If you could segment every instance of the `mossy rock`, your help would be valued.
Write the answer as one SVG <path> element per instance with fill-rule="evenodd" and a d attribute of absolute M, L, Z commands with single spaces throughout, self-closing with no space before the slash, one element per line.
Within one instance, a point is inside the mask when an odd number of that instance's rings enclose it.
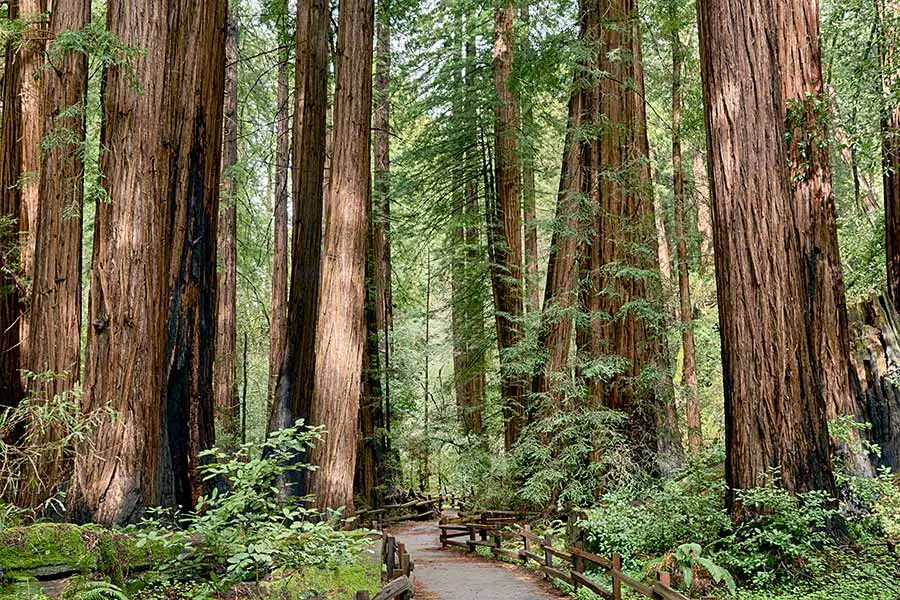
<path fill-rule="evenodd" d="M 130 571 L 147 569 L 156 560 L 167 558 L 169 553 L 158 544 L 139 548 L 135 536 L 95 526 L 82 526 L 54 523 L 39 523 L 34 525 L 11 528 L 0 531 L 0 571 L 5 582 L 35 579 L 49 579 L 70 574 L 98 573 L 112 580 L 121 582 Z"/>

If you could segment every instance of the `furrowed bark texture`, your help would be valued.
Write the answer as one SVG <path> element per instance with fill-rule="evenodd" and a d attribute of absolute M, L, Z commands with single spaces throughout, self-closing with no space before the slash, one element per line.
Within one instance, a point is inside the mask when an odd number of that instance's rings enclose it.
<path fill-rule="evenodd" d="M 237 279 L 237 181 L 234 173 L 228 172 L 237 165 L 238 153 L 237 71 L 239 26 L 237 14 L 229 13 L 226 32 L 224 111 L 224 131 L 222 159 L 223 175 L 223 199 L 218 218 L 217 247 L 220 266 L 217 279 L 217 316 L 214 385 L 216 420 L 225 438 L 225 444 L 238 442 L 240 426 L 236 373 L 237 369 L 236 285 Z"/>
<path fill-rule="evenodd" d="M 297 17 L 295 88 L 292 146 L 293 233 L 291 243 L 291 279 L 289 292 L 287 338 L 284 361 L 280 369 L 269 427 L 270 431 L 290 426 L 299 418 L 309 425 L 315 380 L 322 250 L 323 199 L 325 179 L 329 16 L 329 4 L 323 0 L 310 0 L 299 5 Z M 300 496 L 305 495 L 308 487 L 306 473 L 296 472 L 287 475 L 292 485 L 290 493 Z"/>
<path fill-rule="evenodd" d="M 649 249 L 639 249 L 653 238 L 655 212 L 653 207 L 644 98 L 644 81 L 636 2 L 632 0 L 601 0 L 598 7 L 601 24 L 600 72 L 610 74 L 600 81 L 600 113 L 603 117 L 603 128 L 599 143 L 599 167 L 605 175 L 600 178 L 598 224 L 592 244 L 598 247 L 599 282 L 597 286 L 600 333 L 604 353 L 626 360 L 622 370 L 612 381 L 606 382 L 605 399 L 608 406 L 628 413 L 630 434 L 648 461 L 662 449 L 677 445 L 670 384 L 661 374 L 665 371 L 663 342 L 660 328 L 652 323 L 646 313 L 647 307 L 659 312 L 658 291 L 652 276 L 661 269 L 656 254 Z"/>
<path fill-rule="evenodd" d="M 272 274 L 268 392 L 269 404 L 273 406 L 279 371 L 284 360 L 287 341 L 288 289 L 289 258 L 288 253 L 288 214 L 291 140 L 287 67 L 288 56 L 286 54 L 279 64 L 277 78 L 277 120 L 274 210 L 274 236 Z"/>
<path fill-rule="evenodd" d="M 850 344 L 843 276 L 838 244 L 834 197 L 832 187 L 827 123 L 829 116 L 828 99 L 823 88 L 819 31 L 818 1 L 813 0 L 777 3 L 782 98 L 788 138 L 788 158 L 797 225 L 800 233 L 802 258 L 807 277 L 809 331 L 821 370 L 821 382 L 828 419 L 855 414 L 855 403 L 850 386 Z"/>
<path fill-rule="evenodd" d="M 2 91 L 3 101 L 2 121 L 0 125 L 0 407 L 12 407 L 18 405 L 23 395 L 21 376 L 19 319 L 20 315 L 19 292 L 14 275 L 18 261 L 18 225 L 21 202 L 21 193 L 17 185 L 21 170 L 21 123 L 20 72 L 15 41 L 8 41 L 4 49 L 4 67 Z M 11 0 L 8 8 L 10 19 L 18 18 L 18 0 Z"/>
<path fill-rule="evenodd" d="M 84 167 L 81 157 L 81 146 L 85 138 L 85 107 L 87 87 L 87 58 L 83 53 L 74 52 L 65 54 L 53 53 L 47 58 L 53 67 L 43 71 L 43 130 L 48 139 L 55 140 L 43 154 L 40 172 L 38 217 L 35 232 L 34 272 L 27 367 L 33 373 L 54 373 L 53 379 L 36 381 L 30 383 L 31 393 L 45 402 L 69 391 L 80 378 L 80 342 L 82 307 L 81 267 L 82 253 L 82 214 Z M 62 33 L 80 30 L 89 24 L 91 10 L 90 1 L 58 2 L 51 16 L 49 31 L 51 40 Z M 23 489 L 22 504 L 35 504 L 43 501 L 69 473 L 71 457 L 47 457 L 48 463 L 35 468 L 51 487 L 47 492 Z M 40 436 L 47 442 L 58 440 L 60 433 L 52 429 Z"/>
<path fill-rule="evenodd" d="M 835 486 L 831 470 L 825 408 L 820 382 L 820 369 L 806 319 L 807 294 L 801 241 L 796 225 L 798 217 L 790 185 L 778 51 L 779 35 L 774 1 L 763 0 L 749 4 L 736 0 L 705 0 L 698 5 L 712 201 L 718 300 L 720 314 L 726 417 L 726 479 L 730 490 L 757 487 L 773 468 L 780 468 L 781 484 L 790 491 L 820 489 L 834 494 Z M 728 498 L 731 509 L 741 514 L 732 493 Z"/>
<path fill-rule="evenodd" d="M 356 458 L 359 401 L 363 351 L 367 340 L 364 320 L 366 247 L 369 207 L 371 200 L 370 161 L 370 131 L 372 100 L 372 66 L 374 7 L 372 0 L 346 0 L 340 11 L 337 47 L 334 117 L 334 149 L 323 245 L 322 280 L 311 423 L 326 427 L 325 437 L 310 453 L 310 462 L 319 468 L 311 475 L 311 490 L 321 508 L 347 507 L 349 514 L 353 513 L 353 483 Z"/>
<path fill-rule="evenodd" d="M 47 5 L 46 0 L 19 0 L 19 18 L 25 22 L 19 54 L 18 63 L 20 69 L 21 135 L 21 171 L 20 175 L 21 197 L 19 227 L 23 237 L 20 270 L 26 282 L 33 281 L 39 197 L 39 187 L 42 156 L 41 149 L 43 134 L 42 96 L 44 56 L 48 26 L 46 19 Z M 24 308 L 20 322 L 21 357 L 27 358 L 29 354 L 32 289 L 28 287 L 22 297 Z"/>
<path fill-rule="evenodd" d="M 113 0 L 108 4 L 107 28 L 129 45 L 147 49 L 134 64 L 142 89 L 137 90 L 125 69 L 109 68 L 104 85 L 101 171 L 111 201 L 98 204 L 95 229 L 84 403 L 85 410 L 114 409 L 117 418 L 104 417 L 96 434 L 94 452 L 77 457 L 75 491 L 71 498 L 82 517 L 105 523 L 121 523 L 136 519 L 143 508 L 157 504 L 191 506 L 203 487 L 197 472 L 197 453 L 213 444 L 212 376 L 215 334 L 215 251 L 220 171 L 226 1 L 220 0 L 198 4 L 184 0 L 162 2 Z"/>
<path fill-rule="evenodd" d="M 493 53 L 493 71 L 494 89 L 498 102 L 495 112 L 495 129 L 494 133 L 496 194 L 496 223 L 500 234 L 495 248 L 497 288 L 496 303 L 499 348 L 501 367 L 501 395 L 503 407 L 505 448 L 510 449 L 516 441 L 524 423 L 525 412 L 524 383 L 510 363 L 508 352 L 523 339 L 521 317 L 523 313 L 522 268 L 522 221 L 519 192 L 519 174 L 517 134 L 516 100 L 511 85 L 514 57 L 514 34 L 515 12 L 511 2 L 495 9 L 495 33 Z"/>
<path fill-rule="evenodd" d="M 672 157 L 674 176 L 674 197 L 677 245 L 680 312 L 679 317 L 682 334 L 682 381 L 686 396 L 685 409 L 689 448 L 693 452 L 699 451 L 702 445 L 702 434 L 695 362 L 694 336 L 692 327 L 693 315 L 688 267 L 687 237 L 685 227 L 685 202 L 684 177 L 681 142 L 681 107 L 682 47 L 677 31 L 672 37 L 673 72 L 672 95 Z"/>

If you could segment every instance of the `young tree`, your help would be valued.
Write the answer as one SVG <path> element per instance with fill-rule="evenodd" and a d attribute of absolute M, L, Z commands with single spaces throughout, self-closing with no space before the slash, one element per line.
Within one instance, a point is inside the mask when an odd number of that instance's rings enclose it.
<path fill-rule="evenodd" d="M 356 458 L 359 400 L 365 332 L 364 312 L 366 247 L 369 207 L 371 200 L 370 162 L 370 130 L 372 103 L 372 62 L 374 19 L 374 4 L 372 0 L 345 0 L 340 9 L 338 32 L 334 114 L 334 147 L 323 244 L 322 276 L 317 333 L 317 346 L 311 422 L 325 427 L 326 436 L 310 453 L 310 462 L 319 468 L 312 475 L 311 489 L 320 507 L 337 508 L 345 505 L 351 514 L 353 510 L 353 482 Z"/>
<path fill-rule="evenodd" d="M 101 171 L 110 201 L 97 204 L 83 405 L 86 411 L 114 409 L 116 418 L 104 414 L 95 436 L 94 453 L 78 455 L 71 499 L 80 515 L 103 523 L 122 523 L 136 518 L 142 508 L 159 504 L 191 506 L 202 486 L 196 469 L 199 451 L 213 444 L 212 375 L 215 333 L 215 251 L 221 152 L 226 0 L 198 4 L 184 0 L 110 0 L 107 12 L 107 28 L 127 45 L 145 50 L 132 64 L 141 89 L 137 89 L 129 68 L 111 66 L 106 73 L 103 112 Z"/>
<path fill-rule="evenodd" d="M 770 0 L 748 3 L 737 0 L 705 0 L 699 4 L 701 54 L 715 239 L 715 253 L 724 374 L 726 429 L 726 477 L 729 488 L 729 505 L 738 516 L 742 511 L 732 491 L 758 486 L 774 466 L 780 469 L 781 484 L 790 491 L 821 490 L 836 492 L 829 454 L 825 407 L 819 382 L 821 375 L 806 316 L 807 281 L 803 272 L 803 251 L 796 208 L 790 185 L 778 51 L 780 36 L 777 3 Z"/>
<path fill-rule="evenodd" d="M 268 399 L 271 404 L 274 400 L 279 370 L 284 360 L 287 341 L 288 290 L 288 205 L 289 197 L 288 180 L 290 176 L 290 152 L 291 144 L 290 133 L 289 94 L 287 69 L 289 57 L 286 51 L 279 61 L 277 76 L 277 115 L 276 154 L 275 165 L 274 232 L 271 301 L 269 364 Z"/>
<path fill-rule="evenodd" d="M 16 406 L 22 398 L 22 388 L 20 354 L 20 330 L 19 326 L 20 310 L 18 283 L 16 279 L 19 264 L 18 255 L 18 226 L 21 201 L 21 192 L 18 183 L 21 172 L 21 145 L 19 141 L 22 135 L 19 57 L 15 40 L 6 41 L 4 49 L 4 69 L 2 81 L 2 109 L 0 125 L 0 407 Z M 9 19 L 18 19 L 18 0 L 10 0 L 7 6 Z"/>
<path fill-rule="evenodd" d="M 522 217 L 519 193 L 519 168 L 517 134 L 516 100 L 511 84 L 514 61 L 514 41 L 515 9 L 510 1 L 496 8 L 494 17 L 495 33 L 493 55 L 494 90 L 498 100 L 495 112 L 494 140 L 495 156 L 496 204 L 492 229 L 496 229 L 493 264 L 496 291 L 495 302 L 497 334 L 501 365 L 501 393 L 503 408 L 505 445 L 508 450 L 513 446 L 524 423 L 525 412 L 524 383 L 510 363 L 509 353 L 523 338 L 521 318 L 523 312 L 522 269 Z"/>
<path fill-rule="evenodd" d="M 239 17 L 234 2 L 229 10 L 226 33 L 223 154 L 222 162 L 224 183 L 223 190 L 224 199 L 218 217 L 218 231 L 217 250 L 221 266 L 217 279 L 217 315 L 214 384 L 216 419 L 226 438 L 226 443 L 235 443 L 239 437 L 239 411 L 236 374 L 237 370 L 237 334 L 236 319 L 237 291 L 237 180 L 234 172 L 238 159 L 238 124 L 237 93 Z"/>

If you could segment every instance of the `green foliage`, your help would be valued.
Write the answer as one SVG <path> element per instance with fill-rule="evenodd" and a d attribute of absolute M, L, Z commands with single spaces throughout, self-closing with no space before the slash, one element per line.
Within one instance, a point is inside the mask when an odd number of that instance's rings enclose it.
<path fill-rule="evenodd" d="M 321 429 L 304 427 L 300 421 L 295 426 L 275 432 L 265 442 L 244 444 L 232 455 L 216 448 L 204 453 L 200 457 L 208 462 L 201 469 L 207 481 L 219 484 L 212 491 L 198 500 L 195 513 L 175 514 L 165 510 L 154 511 L 137 529 L 139 544 L 160 543 L 176 552 L 178 557 L 157 571 L 161 577 L 200 569 L 213 564 L 218 570 L 212 586 L 219 588 L 249 579 L 255 579 L 277 568 L 299 568 L 307 566 L 333 567 L 354 562 L 368 545 L 367 530 L 342 531 L 338 513 L 327 522 L 316 511 L 282 499 L 275 484 L 278 477 L 288 471 L 310 468 L 295 461 L 298 454 L 305 452 L 320 438 Z"/>
<path fill-rule="evenodd" d="M 702 548 L 700 544 L 690 543 L 680 545 L 675 551 L 673 557 L 680 570 L 684 587 L 687 591 L 691 591 L 694 581 L 694 571 L 705 570 L 716 584 L 725 584 L 732 596 L 736 591 L 736 584 L 729 571 L 718 565 L 710 559 L 702 555 Z"/>
<path fill-rule="evenodd" d="M 103 581 L 89 581 L 87 582 L 78 582 L 73 586 L 69 586 L 61 596 L 62 600 L 128 600 L 128 597 L 123 589 L 111 583 Z"/>

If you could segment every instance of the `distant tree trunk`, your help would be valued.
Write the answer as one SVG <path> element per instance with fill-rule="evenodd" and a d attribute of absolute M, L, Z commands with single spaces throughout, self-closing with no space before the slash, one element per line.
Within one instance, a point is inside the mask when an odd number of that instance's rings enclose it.
<path fill-rule="evenodd" d="M 104 523 L 121 523 L 135 519 L 143 508 L 157 504 L 190 507 L 203 487 L 197 472 L 198 452 L 213 444 L 213 409 L 212 378 L 215 332 L 215 249 L 219 193 L 226 8 L 225 0 L 197 4 L 188 1 L 110 0 L 107 13 L 107 28 L 126 44 L 146 49 L 133 65 L 143 87 L 138 93 L 125 68 L 109 67 L 104 84 L 101 171 L 111 202 L 97 203 L 86 370 L 83 403 L 85 410 L 104 410 L 108 402 L 117 418 L 102 417 L 92 452 L 77 456 L 75 487 L 70 497 L 79 515 Z"/>
<path fill-rule="evenodd" d="M 326 427 L 327 435 L 310 453 L 311 462 L 319 468 L 312 475 L 311 492 L 315 494 L 319 508 L 336 508 L 344 506 L 353 513 L 353 481 L 356 457 L 359 397 L 365 336 L 364 314 L 366 245 L 369 207 L 371 200 L 370 159 L 370 128 L 372 104 L 372 64 L 374 9 L 373 0 L 346 0 L 340 9 L 337 48 L 334 115 L 334 150 L 324 238 L 320 316 L 318 324 L 314 395 L 310 422 Z"/>
<path fill-rule="evenodd" d="M 277 116 L 274 212 L 274 236 L 272 274 L 268 395 L 270 407 L 274 400 L 279 370 L 284 360 L 287 341 L 288 289 L 288 209 L 289 195 L 288 182 L 290 175 L 290 151 L 291 147 L 288 99 L 287 52 L 278 65 L 277 84 Z"/>
<path fill-rule="evenodd" d="M 80 52 L 52 53 L 47 57 L 52 68 L 43 71 L 43 133 L 56 141 L 44 152 L 40 172 L 38 218 L 36 223 L 33 284 L 28 370 L 37 373 L 54 373 L 54 379 L 31 382 L 31 394 L 46 401 L 70 391 L 80 377 L 80 343 L 82 300 L 81 275 L 82 243 L 82 212 L 84 169 L 81 152 L 85 137 L 85 116 L 83 110 L 69 117 L 72 107 L 85 107 L 87 87 L 87 56 Z M 90 23 L 90 0 L 59 2 L 52 11 L 49 31 L 51 39 L 68 32 L 79 31 Z M 44 480 L 59 483 L 68 475 L 70 457 L 46 457 L 50 463 L 36 467 Z M 30 500 L 19 499 L 21 503 L 33 505 L 46 499 L 40 492 L 33 496 L 29 490 L 23 490 Z M 60 432 L 48 431 L 43 434 L 46 442 L 57 440 Z"/>
<path fill-rule="evenodd" d="M 284 360 L 280 369 L 269 424 L 269 432 L 290 426 L 298 419 L 310 424 L 316 359 L 322 239 L 323 199 L 325 180 L 329 15 L 329 3 L 324 0 L 312 0 L 298 4 L 296 43 L 295 97 L 292 138 L 292 161 L 293 229 L 291 259 L 291 278 L 288 308 L 287 340 Z M 306 495 L 308 486 L 304 472 L 295 472 L 289 478 L 293 484 L 289 493 L 299 496 Z"/>
<path fill-rule="evenodd" d="M 779 3 L 777 16 L 780 35 L 779 53 L 782 99 L 788 138 L 788 157 L 796 223 L 800 235 L 802 256 L 808 292 L 808 333 L 821 373 L 821 385 L 828 419 L 844 416 L 856 417 L 856 403 L 851 387 L 850 338 L 842 269 L 838 243 L 834 195 L 832 190 L 828 127 L 824 124 L 830 116 L 827 95 L 823 87 L 819 27 L 819 6 L 817 0 L 800 0 L 787 4 Z M 867 465 L 866 457 L 855 457 L 858 466 Z"/>
<path fill-rule="evenodd" d="M 693 307 L 691 299 L 688 266 L 687 237 L 685 227 L 685 206 L 684 178 L 681 141 L 681 100 L 682 54 L 684 50 L 677 31 L 672 34 L 673 77 L 672 90 L 672 157 L 674 176 L 674 194 L 678 263 L 680 310 L 680 323 L 682 335 L 682 380 L 686 395 L 685 415 L 687 426 L 689 449 L 695 453 L 702 447 L 702 435 L 696 373 L 693 327 Z"/>
<path fill-rule="evenodd" d="M 499 347 L 501 364 L 501 395 L 503 407 L 505 448 L 510 449 L 517 440 L 524 421 L 524 385 L 514 366 L 510 364 L 509 351 L 519 343 L 523 336 L 521 318 L 523 311 L 522 284 L 522 230 L 519 188 L 516 101 L 511 85 L 514 56 L 514 31 L 515 13 L 512 3 L 508 2 L 495 10 L 494 62 L 493 67 L 494 89 L 498 99 L 495 115 L 496 222 L 500 235 L 495 250 L 497 257 L 497 280 L 498 284 L 496 302 Z"/>
<path fill-rule="evenodd" d="M 234 171 L 238 160 L 237 79 L 239 23 L 237 13 L 229 12 L 226 34 L 224 113 L 224 133 L 222 157 L 223 179 L 223 200 L 218 217 L 218 232 L 217 249 L 221 266 L 217 279 L 216 339 L 214 384 L 216 419 L 224 436 L 226 444 L 234 444 L 239 440 L 240 426 L 236 376 L 237 366 L 236 286 L 237 282 L 237 180 Z"/>
<path fill-rule="evenodd" d="M 803 248 L 797 226 L 799 221 L 791 190 L 778 53 L 779 36 L 776 3 L 771 0 L 749 3 L 738 0 L 706 0 L 699 5 L 700 36 L 715 241 L 716 270 L 724 371 L 726 430 L 726 474 L 729 506 L 737 517 L 743 512 L 732 491 L 758 486 L 774 466 L 780 469 L 781 485 L 789 491 L 823 490 L 834 496 L 835 484 L 831 469 L 825 407 L 819 380 L 821 373 L 806 317 L 807 280 L 804 276 Z"/>
<path fill-rule="evenodd" d="M 868 213 L 880 209 L 875 184 L 870 174 L 866 171 L 861 171 L 853 144 L 847 131 L 842 125 L 841 120 L 840 108 L 836 94 L 832 85 L 825 85 L 834 137 L 838 147 L 839 153 L 846 167 L 852 172 L 855 197 L 858 208 Z"/>
<path fill-rule="evenodd" d="M 877 0 L 875 5 L 879 8 L 882 27 L 881 56 L 885 105 L 883 109 L 882 128 L 882 151 L 886 241 L 887 284 L 889 296 L 896 306 L 900 306 L 900 102 L 896 102 L 896 92 L 900 76 L 900 60 L 897 55 L 900 50 L 900 3 L 896 0 Z"/>
<path fill-rule="evenodd" d="M 20 140 L 22 136 L 19 56 L 17 52 L 17 44 L 13 39 L 6 43 L 4 50 L 4 70 L 2 82 L 2 94 L 3 108 L 0 124 L 0 407 L 10 407 L 18 405 L 23 395 L 21 375 L 20 346 L 20 309 L 18 284 L 15 277 L 19 260 L 18 236 L 21 199 L 21 191 L 17 183 L 20 177 L 22 161 Z M 8 10 L 10 19 L 18 19 L 18 0 L 10 0 Z"/>
<path fill-rule="evenodd" d="M 693 150 L 692 168 L 694 183 L 694 198 L 697 215 L 697 228 L 700 239 L 698 260 L 701 271 L 705 269 L 713 258 L 713 240 L 711 206 L 706 161 L 703 154 L 698 150 Z"/>
<path fill-rule="evenodd" d="M 29 356 L 31 308 L 33 294 L 30 285 L 34 276 L 34 258 L 39 199 L 39 188 L 41 161 L 42 130 L 44 119 L 41 112 L 43 102 L 42 87 L 45 78 L 43 68 L 47 31 L 46 15 L 47 9 L 46 0 L 19 0 L 19 18 L 25 21 L 19 53 L 21 109 L 22 114 L 21 149 L 21 197 L 19 227 L 25 238 L 22 246 L 20 270 L 27 287 L 21 299 L 24 306 L 20 322 L 20 354 L 24 358 Z M 30 382 L 25 382 L 27 388 Z"/>
<path fill-rule="evenodd" d="M 651 179 L 651 191 L 653 200 L 654 222 L 657 240 L 657 253 L 659 268 L 660 280 L 664 291 L 667 292 L 672 289 L 672 285 L 673 279 L 671 269 L 671 256 L 668 238 L 665 225 L 664 208 L 662 202 L 662 197 L 657 193 Z M 658 172 L 655 177 L 658 178 Z"/>
<path fill-rule="evenodd" d="M 600 71 L 610 75 L 600 81 L 601 113 L 604 117 L 599 162 L 604 173 L 611 172 L 616 176 L 603 176 L 600 186 L 599 226 L 594 240 L 599 246 L 600 281 L 599 314 L 608 315 L 602 323 L 601 339 L 605 342 L 604 353 L 626 360 L 623 370 L 605 385 L 607 406 L 629 414 L 629 432 L 643 458 L 649 462 L 659 458 L 667 460 L 680 454 L 680 440 L 677 432 L 671 384 L 667 377 L 664 341 L 659 324 L 631 309 L 637 303 L 663 310 L 658 300 L 658 287 L 652 279 L 641 273 L 634 274 L 627 271 L 659 272 L 660 264 L 654 255 L 635 249 L 653 238 L 655 212 L 650 172 L 640 37 L 635 0 L 619 0 L 601 3 L 602 38 L 604 51 L 600 53 Z M 623 85 L 627 80 L 635 85 Z"/>

